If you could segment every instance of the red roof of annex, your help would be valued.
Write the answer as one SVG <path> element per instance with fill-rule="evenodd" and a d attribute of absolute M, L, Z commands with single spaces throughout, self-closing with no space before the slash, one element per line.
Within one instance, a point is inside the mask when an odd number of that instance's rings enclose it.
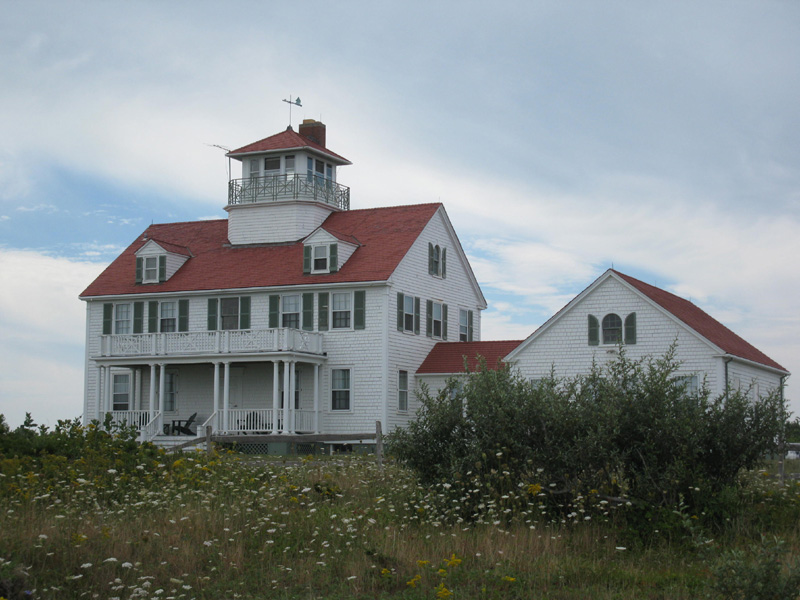
<path fill-rule="evenodd" d="M 666 291 L 614 270 L 613 272 L 639 291 L 728 354 L 783 371 L 788 371 L 778 363 L 773 360 L 698 307 L 689 301 Z"/>
<path fill-rule="evenodd" d="M 417 374 L 448 374 L 465 372 L 465 359 L 466 367 L 469 371 L 475 371 L 479 363 L 479 357 L 485 359 L 486 365 L 489 369 L 494 370 L 503 365 L 502 359 L 520 344 L 524 340 L 503 340 L 499 341 L 447 342 L 437 343 L 417 370 Z"/>

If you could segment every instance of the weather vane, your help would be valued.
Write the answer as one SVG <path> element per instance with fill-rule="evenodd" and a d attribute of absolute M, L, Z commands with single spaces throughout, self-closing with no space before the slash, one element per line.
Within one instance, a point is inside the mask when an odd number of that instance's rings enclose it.
<path fill-rule="evenodd" d="M 299 106 L 297 107 L 302 107 L 301 101 L 299 97 L 292 100 L 291 94 L 289 98 L 281 100 L 289 104 L 289 126 L 291 127 L 292 123 L 291 116 L 292 105 Z"/>

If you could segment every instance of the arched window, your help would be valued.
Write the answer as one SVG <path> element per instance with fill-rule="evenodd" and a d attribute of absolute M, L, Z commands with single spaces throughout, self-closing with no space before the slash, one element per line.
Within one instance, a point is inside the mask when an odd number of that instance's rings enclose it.
<path fill-rule="evenodd" d="M 604 316 L 602 323 L 602 328 L 603 344 L 619 344 L 622 340 L 622 319 L 617 315 L 612 313 Z"/>
<path fill-rule="evenodd" d="M 636 344 L 636 313 L 634 312 L 626 316 L 625 321 L 625 344 Z"/>

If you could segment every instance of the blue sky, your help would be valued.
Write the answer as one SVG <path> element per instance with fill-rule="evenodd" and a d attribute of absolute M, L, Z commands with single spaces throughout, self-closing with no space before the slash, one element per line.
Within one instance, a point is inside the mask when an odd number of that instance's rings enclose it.
<path fill-rule="evenodd" d="M 800 373 L 800 267 L 800 78 L 800 3 L 783 1 L 735 2 L 497 2 L 488 10 L 485 2 L 216 3 L 212 2 L 0 2 L 0 263 L 0 410 L 13 425 L 28 411 L 47 424 L 81 414 L 84 358 L 84 307 L 76 297 L 101 270 L 150 223 L 224 217 L 227 160 L 211 143 L 235 148 L 285 129 L 290 116 L 282 98 L 301 96 L 304 106 L 291 117 L 320 119 L 328 125 L 328 146 L 354 163 L 340 171 L 340 181 L 351 187 L 353 208 L 443 201 L 490 304 L 483 316 L 483 339 L 524 338 L 610 266 L 687 297 L 793 372 Z"/>

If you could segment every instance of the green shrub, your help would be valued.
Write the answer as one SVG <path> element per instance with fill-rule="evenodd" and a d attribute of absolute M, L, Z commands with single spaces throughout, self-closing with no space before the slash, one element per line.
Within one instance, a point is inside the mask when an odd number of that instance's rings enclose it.
<path fill-rule="evenodd" d="M 470 519 L 492 510 L 507 517 L 521 510 L 529 514 L 532 505 L 560 515 L 561 520 L 609 514 L 609 507 L 624 505 L 637 529 L 647 522 L 675 531 L 690 530 L 699 520 L 718 525 L 738 509 L 737 478 L 740 470 L 753 468 L 776 445 L 786 420 L 785 404 L 778 393 L 753 401 L 737 390 L 713 399 L 707 389 L 691 395 L 677 376 L 673 349 L 659 359 L 631 360 L 623 353 L 603 369 L 595 368 L 586 376 L 560 380 L 552 377 L 534 386 L 507 368 L 491 369 L 484 364 L 469 375 L 460 391 L 454 382 L 434 397 L 425 390 L 420 394 L 421 408 L 415 420 L 389 437 L 389 449 L 398 459 L 415 470 L 426 485 L 446 484 L 443 502 L 457 503 L 461 519 Z"/>
<path fill-rule="evenodd" d="M 762 539 L 761 544 L 752 548 L 750 553 L 739 550 L 731 550 L 724 554 L 712 568 L 712 580 L 710 584 L 711 589 L 708 597 L 730 600 L 796 600 L 800 594 L 800 560 L 787 560 L 788 550 L 782 541 L 775 538 L 771 540 Z"/>

